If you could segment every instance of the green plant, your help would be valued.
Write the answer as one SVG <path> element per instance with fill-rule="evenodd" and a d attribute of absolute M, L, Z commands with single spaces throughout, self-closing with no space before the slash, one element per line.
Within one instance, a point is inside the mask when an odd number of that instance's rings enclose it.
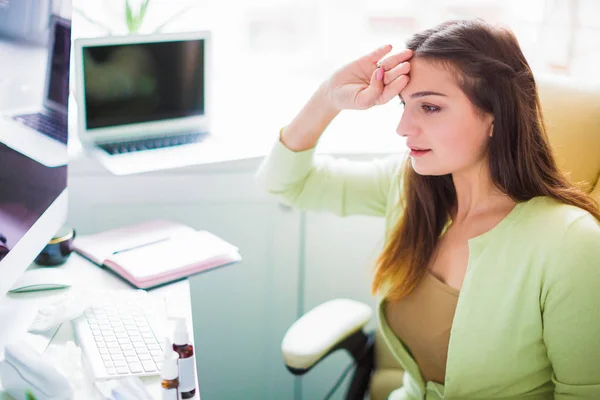
<path fill-rule="evenodd" d="M 143 0 L 143 1 L 139 9 L 139 13 L 136 15 L 134 15 L 130 2 L 130 0 L 125 0 L 126 12 L 126 20 L 129 32 L 130 33 L 137 33 L 139 30 L 143 21 L 149 2 L 149 0 Z"/>
<path fill-rule="evenodd" d="M 25 393 L 26 399 L 27 400 L 36 400 L 36 398 L 28 389 Z"/>

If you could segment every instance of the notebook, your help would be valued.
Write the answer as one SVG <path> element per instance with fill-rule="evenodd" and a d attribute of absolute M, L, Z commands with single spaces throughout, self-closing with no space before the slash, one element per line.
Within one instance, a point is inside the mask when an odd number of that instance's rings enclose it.
<path fill-rule="evenodd" d="M 167 283 L 210 269 L 240 261 L 241 257 L 236 246 L 207 231 L 194 229 L 185 225 L 163 220 L 156 220 L 134 225 L 110 230 L 96 234 L 78 237 L 73 241 L 73 250 L 97 264 L 108 268 L 138 288 L 146 289 Z"/>

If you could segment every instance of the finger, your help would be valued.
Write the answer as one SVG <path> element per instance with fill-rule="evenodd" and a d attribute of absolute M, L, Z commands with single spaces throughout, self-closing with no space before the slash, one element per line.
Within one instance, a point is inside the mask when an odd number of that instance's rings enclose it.
<path fill-rule="evenodd" d="M 389 71 L 398 65 L 410 59 L 413 55 L 413 51 L 409 49 L 406 49 L 398 53 L 390 56 L 380 62 L 380 66 L 384 68 L 385 71 Z"/>
<path fill-rule="evenodd" d="M 369 86 L 360 92 L 358 94 L 356 101 L 359 106 L 364 107 L 369 107 L 374 104 L 377 99 L 381 96 L 384 88 L 383 79 L 383 70 L 377 68 L 372 74 L 370 81 Z"/>
<path fill-rule="evenodd" d="M 375 63 L 379 62 L 382 58 L 392 50 L 392 46 L 388 44 L 389 45 L 385 45 L 378 48 L 372 52 L 365 56 L 369 61 Z"/>
<path fill-rule="evenodd" d="M 381 95 L 381 103 L 384 104 L 399 94 L 405 88 L 408 83 L 409 79 L 408 75 L 402 75 L 396 79 L 388 85 L 385 86 Z"/>
<path fill-rule="evenodd" d="M 406 74 L 410 71 L 410 67 L 411 67 L 409 62 L 403 62 L 390 70 L 385 72 L 384 77 L 384 82 L 383 80 L 384 85 L 387 85 L 392 82 L 400 76 Z"/>

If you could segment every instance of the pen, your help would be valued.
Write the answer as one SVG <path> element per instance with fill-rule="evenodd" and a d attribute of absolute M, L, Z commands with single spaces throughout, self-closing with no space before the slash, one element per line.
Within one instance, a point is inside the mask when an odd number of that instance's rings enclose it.
<path fill-rule="evenodd" d="M 114 255 L 125 252 L 152 245 L 158 243 L 162 242 L 167 241 L 171 238 L 167 237 L 163 238 L 150 242 L 135 246 L 115 251 L 112 254 Z"/>

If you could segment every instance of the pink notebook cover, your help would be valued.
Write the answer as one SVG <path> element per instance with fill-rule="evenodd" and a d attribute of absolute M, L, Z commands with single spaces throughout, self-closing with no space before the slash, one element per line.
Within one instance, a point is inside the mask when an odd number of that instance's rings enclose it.
<path fill-rule="evenodd" d="M 222 266 L 239 261 L 242 257 L 236 257 L 232 255 L 207 261 L 175 270 L 167 271 L 161 274 L 155 275 L 146 279 L 138 279 L 125 270 L 119 265 L 114 263 L 109 260 L 105 261 L 104 265 L 119 275 L 138 288 L 145 289 L 171 282 L 197 273 Z"/>

